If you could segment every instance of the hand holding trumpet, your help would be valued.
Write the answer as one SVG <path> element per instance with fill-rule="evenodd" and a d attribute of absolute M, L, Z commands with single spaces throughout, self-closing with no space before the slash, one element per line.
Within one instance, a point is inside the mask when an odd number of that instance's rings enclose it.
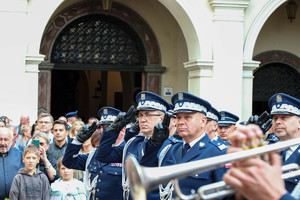
<path fill-rule="evenodd" d="M 234 162 L 231 169 L 223 176 L 223 180 L 237 190 L 240 194 L 248 199 L 262 200 L 267 199 L 265 200 L 279 199 L 287 192 L 285 188 L 283 179 L 281 177 L 282 174 L 281 169 L 281 159 L 277 152 L 273 152 L 268 153 L 269 159 L 269 163 L 257 157 L 253 157 Z M 229 147 L 228 151 L 229 153 L 241 151 L 247 146 L 257 146 L 261 145 L 261 137 L 263 133 L 259 127 L 254 125 L 251 125 L 238 129 L 237 133 L 232 139 L 232 147 Z"/>

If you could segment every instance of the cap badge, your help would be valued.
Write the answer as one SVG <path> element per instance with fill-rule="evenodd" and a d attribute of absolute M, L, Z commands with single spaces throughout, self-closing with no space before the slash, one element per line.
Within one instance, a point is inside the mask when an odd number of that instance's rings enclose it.
<path fill-rule="evenodd" d="M 282 102 L 282 96 L 281 95 L 277 95 L 276 98 L 277 103 L 278 102 Z"/>
<path fill-rule="evenodd" d="M 183 100 L 184 96 L 183 98 L 183 93 L 178 93 L 178 98 L 179 100 Z"/>
<path fill-rule="evenodd" d="M 224 116 L 226 114 L 224 112 L 220 112 L 220 115 Z M 222 117 L 222 119 L 223 119 L 223 118 Z"/>
<path fill-rule="evenodd" d="M 146 99 L 146 95 L 147 94 L 143 93 L 141 95 L 141 100 L 145 100 Z"/>
<path fill-rule="evenodd" d="M 103 111 L 104 114 L 108 114 L 108 110 L 105 108 Z"/>

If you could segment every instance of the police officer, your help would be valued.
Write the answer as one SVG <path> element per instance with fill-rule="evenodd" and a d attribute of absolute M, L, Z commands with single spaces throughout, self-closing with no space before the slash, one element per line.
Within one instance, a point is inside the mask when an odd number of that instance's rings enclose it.
<path fill-rule="evenodd" d="M 221 117 L 220 113 L 214 108 L 212 106 L 211 108 L 207 113 L 206 118 L 207 116 L 207 124 L 205 126 L 205 130 L 210 139 L 219 141 L 218 140 L 222 141 L 220 137 L 219 137 L 217 133 L 218 125 L 218 121 Z"/>
<path fill-rule="evenodd" d="M 102 162 L 118 162 L 122 161 L 123 165 L 128 155 L 134 155 L 139 161 L 143 157 L 144 153 L 143 149 L 146 144 L 150 142 L 154 143 L 157 142 L 156 138 L 149 140 L 152 135 L 153 129 L 156 124 L 163 121 L 166 111 L 169 110 L 169 103 L 159 96 L 151 92 L 145 91 L 139 92 L 136 97 L 137 107 L 137 114 L 139 129 L 135 129 L 128 132 L 135 132 L 136 135 L 127 141 L 124 148 L 120 147 L 112 147 L 112 143 L 116 140 L 116 133 L 127 124 L 130 122 L 131 118 L 135 112 L 134 108 L 130 108 L 126 114 L 116 119 L 111 125 L 104 129 L 103 136 L 100 143 L 99 148 L 102 151 L 98 151 L 96 158 L 97 159 Z M 122 181 L 124 193 L 124 199 L 132 198 L 129 195 L 129 187 L 126 175 L 124 172 L 124 166 L 123 169 L 123 174 Z M 158 192 L 156 192 L 156 197 L 153 197 L 151 193 L 147 195 L 147 199 L 158 199 Z M 145 160 L 145 165 L 153 160 Z M 157 152 L 152 154 L 152 156 L 156 157 Z"/>
<path fill-rule="evenodd" d="M 63 160 L 63 165 L 69 168 L 81 170 L 86 171 L 85 173 L 84 182 L 86 183 L 87 189 L 89 193 L 89 199 L 109 199 L 118 200 L 122 199 L 123 192 L 121 183 L 122 173 L 122 163 L 106 163 L 100 162 L 95 159 L 95 152 L 97 147 L 92 150 L 89 154 L 78 154 L 81 148 L 83 143 L 93 134 L 100 134 L 95 132 L 97 124 L 94 122 L 90 127 L 86 126 L 80 129 L 78 134 L 75 139 L 69 142 Z M 100 119 L 99 125 L 100 123 L 101 128 L 105 127 L 110 124 L 114 121 L 116 117 L 121 111 L 117 109 L 110 107 L 102 107 L 98 112 L 98 116 Z M 120 138 L 124 138 L 121 132 L 120 134 Z M 124 146 L 124 142 L 120 144 Z"/>
<path fill-rule="evenodd" d="M 229 143 L 230 138 L 236 129 L 236 123 L 239 119 L 239 117 L 227 111 L 220 111 L 221 118 L 218 123 L 219 127 L 219 135 L 222 140 L 223 140 L 226 145 L 230 145 L 230 141 Z"/>
<path fill-rule="evenodd" d="M 269 99 L 268 105 L 271 111 L 271 115 L 273 119 L 273 129 L 275 134 L 279 139 L 280 141 L 284 141 L 296 138 L 300 138 L 300 100 L 286 94 L 282 93 L 278 93 L 274 95 Z M 300 163 L 300 146 L 294 146 L 289 149 L 283 152 L 282 153 L 283 165 L 294 163 Z M 285 180 L 285 185 L 288 192 L 292 192 L 292 191 L 299 181 L 300 176 L 296 176 L 298 177 L 290 178 Z"/>
<path fill-rule="evenodd" d="M 158 156 L 162 158 L 159 162 L 162 166 L 173 165 L 207 158 L 220 155 L 225 154 L 227 147 L 218 147 L 215 142 L 214 144 L 205 132 L 205 126 L 207 122 L 206 114 L 211 107 L 210 103 L 198 97 L 186 92 L 178 92 L 172 98 L 172 102 L 175 106 L 174 110 L 177 120 L 177 125 L 176 125 L 179 136 L 183 139 L 175 141 L 171 145 L 167 150 L 164 144 L 160 147 L 165 149 L 161 151 L 165 156 Z M 225 167 L 201 173 L 192 174 L 186 178 L 179 180 L 180 188 L 183 194 L 188 195 L 196 192 L 199 187 L 211 183 L 222 180 L 222 177 L 226 170 Z M 172 189 L 160 190 L 161 199 L 172 199 Z M 151 154 L 145 154 L 144 159 L 149 155 L 151 156 Z M 166 143 L 170 143 L 167 139 Z"/>

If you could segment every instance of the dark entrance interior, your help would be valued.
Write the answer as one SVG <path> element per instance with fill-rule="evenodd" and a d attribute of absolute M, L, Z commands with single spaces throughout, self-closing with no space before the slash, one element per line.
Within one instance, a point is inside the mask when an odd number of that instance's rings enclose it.
<path fill-rule="evenodd" d="M 96 117 L 99 109 L 104 106 L 111 106 L 123 111 L 126 111 L 131 105 L 135 105 L 135 97 L 137 93 L 141 91 L 142 83 L 142 72 L 123 72 L 101 71 L 70 70 L 52 70 L 51 101 L 51 113 L 55 120 L 68 112 L 78 110 L 79 117 L 85 122 L 87 121 L 89 117 Z"/>
<path fill-rule="evenodd" d="M 78 83 L 80 79 L 80 75 L 78 71 L 70 70 L 52 70 L 52 78 L 51 83 L 52 81 L 51 90 L 51 114 L 53 115 L 54 119 L 58 119 L 60 116 L 64 115 L 68 112 L 78 110 L 78 98 L 77 100 L 78 92 Z"/>
<path fill-rule="evenodd" d="M 297 98 L 300 99 L 300 74 L 292 67 L 288 65 L 281 63 L 271 63 L 263 66 L 257 69 L 254 74 L 253 87 L 253 115 L 259 115 L 263 112 L 266 111 L 270 112 L 268 105 L 268 101 L 270 97 L 276 93 L 285 93 Z"/>

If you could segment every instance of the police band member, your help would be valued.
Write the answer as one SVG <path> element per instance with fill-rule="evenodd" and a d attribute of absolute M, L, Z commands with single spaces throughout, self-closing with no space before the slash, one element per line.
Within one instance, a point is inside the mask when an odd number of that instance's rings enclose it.
<path fill-rule="evenodd" d="M 100 139 L 100 130 L 95 132 L 96 128 L 96 123 L 94 123 L 89 127 L 86 125 L 81 129 L 75 139 L 69 142 L 63 159 L 63 165 L 69 168 L 85 171 L 84 182 L 87 188 L 89 195 L 89 199 L 97 200 L 98 199 L 109 199 L 118 200 L 122 199 L 123 193 L 121 182 L 122 172 L 122 163 L 106 163 L 100 162 L 95 159 L 95 152 L 99 143 Z M 101 128 L 105 127 L 113 122 L 121 111 L 117 109 L 110 107 L 102 107 L 98 112 L 98 116 L 100 120 L 99 125 L 100 123 Z M 88 154 L 79 154 L 82 145 L 89 137 L 93 138 L 96 133 L 99 138 L 98 143 L 96 147 Z M 122 142 L 123 136 L 121 131 L 120 134 L 115 134 L 121 138 L 118 143 Z M 120 144 L 124 146 L 124 142 Z"/>
<path fill-rule="evenodd" d="M 220 113 L 214 108 L 212 106 L 211 108 L 207 113 L 206 118 L 207 116 L 207 123 L 205 127 L 205 130 L 210 139 L 214 139 L 215 140 L 224 142 L 220 138 L 217 133 L 218 125 L 218 121 L 221 117 Z"/>
<path fill-rule="evenodd" d="M 281 141 L 285 141 L 291 139 L 300 138 L 300 100 L 286 94 L 282 93 L 277 93 L 270 98 L 268 104 L 270 110 L 270 113 L 273 119 L 273 129 L 275 134 L 279 139 Z M 288 150 L 282 152 L 283 165 L 294 163 L 300 163 L 300 145 L 290 147 Z M 298 177 L 290 178 L 285 180 L 285 185 L 288 192 L 292 192 L 294 188 L 297 184 L 299 182 L 300 176 L 296 176 Z"/>
<path fill-rule="evenodd" d="M 124 199 L 132 198 L 129 195 L 129 187 L 125 172 L 124 165 L 126 158 L 129 154 L 135 156 L 139 161 L 144 155 L 143 148 L 147 143 L 152 142 L 157 142 L 155 138 L 151 140 L 148 139 L 152 136 L 153 129 L 156 124 L 163 121 L 166 111 L 169 110 L 169 106 L 168 102 L 158 95 L 148 91 L 144 91 L 137 94 L 136 98 L 137 106 L 137 113 L 136 111 L 139 126 L 139 130 L 135 129 L 128 132 L 136 131 L 135 136 L 128 140 L 124 148 L 120 146 L 112 147 L 112 143 L 116 140 L 118 131 L 129 123 L 132 117 L 135 112 L 134 108 L 131 107 L 125 115 L 120 115 L 111 125 L 104 129 L 103 136 L 100 143 L 99 148 L 102 150 L 97 151 L 97 155 L 96 158 L 101 162 L 123 162 L 123 168 L 122 181 L 124 193 Z M 147 199 L 157 199 L 157 196 L 153 198 L 151 193 L 147 195 Z M 146 159 L 145 164 L 153 160 L 148 161 Z M 153 155 L 155 158 L 156 156 L 154 153 Z"/>
<path fill-rule="evenodd" d="M 227 148 L 224 146 L 220 148 L 213 142 L 211 140 L 205 132 L 205 126 L 207 122 L 207 118 L 206 117 L 207 111 L 211 109 L 211 106 L 209 102 L 191 94 L 184 92 L 178 92 L 172 98 L 172 102 L 175 107 L 174 110 L 177 120 L 177 124 L 176 126 L 178 133 L 182 138 L 182 140 L 174 140 L 170 146 L 168 140 L 165 141 L 169 144 L 166 147 L 165 143 L 161 146 L 157 145 L 157 148 L 164 148 L 160 151 L 163 156 L 159 155 L 159 162 L 160 166 L 165 166 L 178 164 L 207 158 L 225 154 Z M 219 181 L 221 181 L 223 174 L 227 171 L 224 167 L 201 173 L 192 174 L 186 178 L 179 180 L 180 190 L 186 195 L 196 192 L 199 187 L 205 185 Z M 164 188 L 160 188 L 160 199 L 171 199 L 172 195 L 172 188 L 168 189 L 166 185 Z M 150 159 L 151 155 L 148 149 L 145 153 L 143 159 Z M 153 152 L 154 148 L 152 145 L 152 149 L 148 147 Z"/>
<path fill-rule="evenodd" d="M 224 141 L 226 145 L 230 145 L 230 138 L 233 134 L 236 129 L 236 123 L 239 119 L 239 117 L 227 111 L 220 111 L 221 118 L 218 123 L 219 127 L 218 129 L 219 135 L 223 141 Z"/>

